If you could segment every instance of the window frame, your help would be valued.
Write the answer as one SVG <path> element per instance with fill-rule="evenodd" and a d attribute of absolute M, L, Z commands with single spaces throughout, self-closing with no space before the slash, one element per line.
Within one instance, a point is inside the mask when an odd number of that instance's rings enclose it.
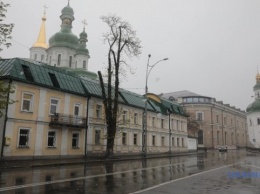
<path fill-rule="evenodd" d="M 98 104 L 96 106 L 96 118 L 100 119 L 101 117 L 102 119 L 102 105 Z"/>
<path fill-rule="evenodd" d="M 198 111 L 196 113 L 196 120 L 199 121 L 203 121 L 204 119 L 204 112 Z"/>
<path fill-rule="evenodd" d="M 122 145 L 127 145 L 127 134 L 128 133 L 124 132 L 122 134 Z"/>
<path fill-rule="evenodd" d="M 154 135 L 152 135 L 152 145 L 155 146 L 156 146 L 156 136 Z"/>
<path fill-rule="evenodd" d="M 21 112 L 33 112 L 34 97 L 34 94 L 29 92 L 22 92 L 22 99 L 21 108 Z M 25 109 L 23 109 L 24 107 L 23 108 L 24 104 L 24 99 L 25 101 L 24 96 L 25 94 L 33 96 L 32 97 L 30 101 L 29 108 L 29 110 Z"/>
<path fill-rule="evenodd" d="M 55 130 L 48 130 L 47 137 L 47 148 L 56 148 L 57 146 L 57 131 Z M 52 137 L 53 139 L 53 144 L 51 147 L 49 144 L 49 138 Z M 49 135 L 49 133 L 54 133 L 54 135 L 52 136 Z"/>
<path fill-rule="evenodd" d="M 165 137 L 163 136 L 161 136 L 161 146 L 165 146 Z"/>
<path fill-rule="evenodd" d="M 17 147 L 20 148 L 29 148 L 30 146 L 30 135 L 31 129 L 26 127 L 19 127 L 18 139 L 17 144 L 18 144 Z M 28 132 L 27 136 L 26 137 L 26 145 L 20 145 L 21 131 L 22 130 L 24 130 Z"/>
<path fill-rule="evenodd" d="M 134 124 L 137 125 L 138 125 L 138 113 L 134 113 Z"/>
<path fill-rule="evenodd" d="M 78 149 L 79 147 L 80 136 L 79 132 L 72 132 L 72 145 L 72 149 Z M 74 141 L 73 140 L 76 139 L 76 144 L 77 145 L 73 146 Z M 75 138 L 74 136 L 76 133 L 77 137 Z"/>
<path fill-rule="evenodd" d="M 138 142 L 138 135 L 139 134 L 135 133 L 133 135 L 133 145 L 138 145 L 137 140 Z"/>
<path fill-rule="evenodd" d="M 100 140 L 102 139 L 100 137 L 101 137 L 101 130 L 97 130 L 97 129 L 95 129 L 95 145 L 101 145 L 101 141 Z M 98 134 L 98 136 L 97 135 Z M 98 138 L 97 137 L 98 137 Z"/>
<path fill-rule="evenodd" d="M 82 114 L 82 108 L 81 110 L 82 104 L 81 103 L 75 102 L 74 104 L 73 115 L 76 116 L 81 116 Z M 75 114 L 76 108 L 77 106 L 78 110 L 78 115 Z"/>
<path fill-rule="evenodd" d="M 52 97 L 50 99 L 49 113 L 49 115 L 54 115 L 56 113 L 59 113 L 60 103 L 60 99 Z M 58 102 L 56 106 L 56 112 L 54 113 L 51 113 L 51 109 L 52 105 L 53 105 L 51 101 L 53 100 L 57 100 Z"/>

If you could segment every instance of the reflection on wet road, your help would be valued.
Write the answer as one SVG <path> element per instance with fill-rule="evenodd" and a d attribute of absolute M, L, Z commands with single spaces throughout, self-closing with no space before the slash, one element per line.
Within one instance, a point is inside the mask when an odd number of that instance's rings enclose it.
<path fill-rule="evenodd" d="M 21 194 L 42 193 L 80 193 L 85 194 L 111 193 L 115 194 L 120 193 L 129 193 L 138 192 L 143 193 L 162 192 L 164 188 L 156 186 L 170 181 L 169 185 L 174 185 L 174 192 L 168 187 L 169 193 L 215 193 L 218 191 L 225 193 L 223 189 L 239 188 L 237 181 L 245 187 L 247 187 L 254 193 L 260 193 L 259 188 L 260 178 L 249 181 L 245 179 L 232 179 L 228 178 L 228 173 L 236 171 L 260 171 L 260 163 L 259 159 L 260 155 L 256 155 L 248 153 L 243 150 L 238 151 L 234 150 L 227 153 L 220 153 L 216 151 L 210 151 L 206 153 L 198 153 L 193 155 L 167 158 L 141 160 L 137 160 L 99 164 L 85 164 L 49 167 L 42 167 L 22 169 L 10 169 L 0 171 L 0 193 L 17 193 Z M 155 186 L 154 190 L 144 190 Z M 163 191 L 167 194 L 167 189 Z"/>

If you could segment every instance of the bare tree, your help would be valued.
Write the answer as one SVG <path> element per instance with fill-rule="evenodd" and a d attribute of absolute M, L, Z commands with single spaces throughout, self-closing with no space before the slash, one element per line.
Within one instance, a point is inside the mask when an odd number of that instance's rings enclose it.
<path fill-rule="evenodd" d="M 7 48 L 12 45 L 11 44 L 8 40 L 10 40 L 12 38 L 11 35 L 10 35 L 14 26 L 12 23 L 8 24 L 3 23 L 4 18 L 6 17 L 7 7 L 11 6 L 10 5 L 5 3 L 2 1 L 0 1 L 0 51 L 4 50 L 1 48 L 2 46 L 3 45 L 7 47 Z"/>
<path fill-rule="evenodd" d="M 108 55 L 107 78 L 107 84 L 104 84 L 104 80 L 100 71 L 98 73 L 102 91 L 103 105 L 104 103 L 106 121 L 107 129 L 107 138 L 106 157 L 109 157 L 113 155 L 114 144 L 115 136 L 117 130 L 118 108 L 119 89 L 120 81 L 119 77 L 123 71 L 124 67 L 130 67 L 127 63 L 125 59 L 126 57 L 130 58 L 135 57 L 141 54 L 141 48 L 139 39 L 136 37 L 136 33 L 128 22 L 124 21 L 119 17 L 115 15 L 110 15 L 106 16 L 102 16 L 101 18 L 104 23 L 106 23 L 110 30 L 107 33 L 103 34 L 104 42 L 108 44 Z"/>
<path fill-rule="evenodd" d="M 10 44 L 12 43 L 8 42 L 8 39 L 12 39 L 10 35 L 12 31 L 14 24 L 4 24 L 3 21 L 6 16 L 5 14 L 7 11 L 7 7 L 11 6 L 10 5 L 5 3 L 1 0 L 0 3 L 0 51 L 2 51 L 2 45 L 6 46 L 7 48 L 12 45 Z M 10 93 L 14 93 L 14 87 L 11 83 L 7 83 L 3 81 L 0 81 L 0 119 L 3 115 L 4 117 L 6 107 L 10 104 L 12 104 L 16 101 L 9 99 L 9 95 Z M 0 73 L 0 79 L 1 77 L 1 71 Z"/>
<path fill-rule="evenodd" d="M 187 125 L 188 135 L 191 137 L 197 137 L 197 134 L 200 128 L 200 126 L 196 119 L 195 114 L 193 113 L 187 113 L 191 116 L 188 117 L 188 121 Z"/>

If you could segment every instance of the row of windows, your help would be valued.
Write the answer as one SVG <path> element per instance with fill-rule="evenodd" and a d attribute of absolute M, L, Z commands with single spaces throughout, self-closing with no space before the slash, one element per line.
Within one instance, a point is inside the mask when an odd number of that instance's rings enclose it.
<path fill-rule="evenodd" d="M 100 130 L 95 130 L 95 144 L 98 145 L 100 144 L 101 135 Z M 185 146 L 184 142 L 184 138 L 178 138 L 176 139 L 177 143 L 177 147 L 183 147 Z M 122 145 L 127 145 L 127 134 L 128 133 L 124 132 L 122 134 Z M 134 133 L 136 134 L 133 134 L 133 145 L 138 145 L 138 134 Z M 154 134 L 152 137 L 152 145 L 154 146 L 158 145 L 156 143 L 156 137 Z M 161 146 L 166 146 L 165 143 L 165 138 L 163 135 L 161 138 Z M 172 139 L 172 146 L 175 146 L 175 140 L 174 142 L 175 138 L 173 136 Z"/>
<path fill-rule="evenodd" d="M 23 92 L 22 95 L 21 111 L 26 112 L 33 112 L 34 98 L 34 94 L 26 92 Z M 55 113 L 59 113 L 60 101 L 59 99 L 55 98 L 50 98 L 50 103 L 49 114 L 52 115 Z M 74 115 L 77 116 L 81 116 L 82 104 L 78 103 L 74 103 Z"/>
<path fill-rule="evenodd" d="M 61 62 L 61 54 L 58 54 L 57 65 L 58 66 L 60 66 Z M 82 66 L 85 70 L 87 68 L 86 63 L 87 65 L 86 60 L 83 60 L 82 65 Z M 72 56 L 70 56 L 69 59 L 69 67 L 72 67 Z M 51 55 L 49 59 L 49 64 L 51 64 Z M 75 65 L 76 69 L 78 64 L 76 63 L 78 62 L 77 60 Z"/>
<path fill-rule="evenodd" d="M 260 125 L 260 118 L 257 118 L 256 123 L 258 125 Z M 253 123 L 252 119 L 249 120 L 249 125 L 252 126 L 254 122 Z"/>
<path fill-rule="evenodd" d="M 202 121 L 206 120 L 204 118 L 204 112 L 196 112 L 196 120 L 198 121 Z M 216 123 L 220 123 L 220 116 L 218 115 L 216 115 Z M 223 123 L 226 124 L 227 124 L 227 118 L 225 115 L 223 118 Z M 233 126 L 234 124 L 232 117 L 230 120 L 230 125 Z M 243 128 L 244 125 L 244 122 L 242 120 L 241 124 Z M 237 126 L 236 124 L 237 128 L 239 126 L 239 122 L 237 119 Z"/>
<path fill-rule="evenodd" d="M 210 102 L 210 98 L 200 97 L 186 97 L 188 98 L 183 98 L 183 102 L 186 103 L 209 103 Z"/>
<path fill-rule="evenodd" d="M 30 139 L 30 129 L 22 128 L 19 131 L 19 136 L 18 147 L 23 148 L 27 148 L 29 147 Z M 47 147 L 50 148 L 55 148 L 57 145 L 57 140 L 56 142 L 57 136 L 57 135 L 56 131 L 48 131 L 47 140 Z M 74 148 L 79 148 L 79 134 L 78 132 L 74 132 L 72 133 L 71 142 L 71 147 Z"/>

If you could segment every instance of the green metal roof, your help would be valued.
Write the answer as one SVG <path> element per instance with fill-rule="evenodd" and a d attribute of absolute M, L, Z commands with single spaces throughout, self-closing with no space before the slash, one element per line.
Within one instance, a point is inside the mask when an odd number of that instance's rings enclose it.
<path fill-rule="evenodd" d="M 0 63 L 0 72 L 2 72 L 2 76 L 11 78 L 12 79 L 43 86 L 65 91 L 75 93 L 82 95 L 85 95 L 85 92 L 79 78 L 67 72 L 56 67 L 54 67 L 41 63 L 37 62 L 33 62 L 29 60 L 26 60 L 18 58 L 16 58 L 12 59 L 2 60 Z M 31 73 L 34 80 L 35 81 L 27 80 L 22 65 L 24 65 L 28 67 Z M 59 87 L 54 86 L 54 85 L 50 77 L 49 73 L 55 75 L 58 81 Z"/>
<path fill-rule="evenodd" d="M 102 99 L 102 93 L 100 84 L 99 80 L 88 77 L 88 73 L 82 76 L 81 74 L 82 70 L 73 71 L 62 68 L 50 66 L 30 59 L 12 58 L 14 59 L 0 59 L 0 71 L 2 79 L 6 78 L 16 80 L 18 81 L 49 88 L 88 97 L 89 96 L 93 96 Z M 168 109 L 170 109 L 171 113 L 175 113 L 183 116 L 187 116 L 180 105 L 163 98 L 161 98 L 161 103 L 148 98 L 147 109 L 150 111 L 159 112 L 166 115 L 168 114 Z M 126 105 L 136 107 L 141 109 L 145 109 L 145 100 L 144 96 L 123 89 L 119 89 L 119 102 Z M 108 86 L 105 83 L 106 91 Z M 114 88 L 112 88 L 112 93 L 114 93 Z M 29 70 L 29 79 L 28 79 L 28 72 Z M 28 71 L 26 72 L 25 67 Z"/>
<path fill-rule="evenodd" d="M 144 109 L 145 107 L 145 98 L 141 95 L 127 91 L 123 89 L 120 89 L 120 93 L 123 97 L 125 100 L 127 104 Z M 151 111 L 154 111 L 153 107 L 148 103 L 147 104 L 147 109 Z"/>
<path fill-rule="evenodd" d="M 161 99 L 160 97 L 162 103 L 167 109 L 171 111 L 171 113 L 179 114 L 185 116 L 186 116 L 188 115 L 184 112 L 183 107 L 178 104 L 178 103 L 170 101 L 166 99 L 161 97 Z"/>

